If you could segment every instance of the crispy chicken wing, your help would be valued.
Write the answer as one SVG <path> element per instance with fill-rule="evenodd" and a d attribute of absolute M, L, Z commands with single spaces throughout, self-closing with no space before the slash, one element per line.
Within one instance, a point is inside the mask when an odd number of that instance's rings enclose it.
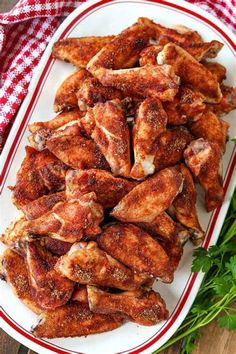
<path fill-rule="evenodd" d="M 174 235 L 171 240 L 163 240 L 165 239 L 159 240 L 160 244 L 165 251 L 169 258 L 169 267 L 172 268 L 172 272 L 174 273 L 174 272 L 177 268 L 180 262 L 183 252 L 183 238 L 181 241 L 178 236 L 179 235 Z"/>
<path fill-rule="evenodd" d="M 62 275 L 54 269 L 54 267 L 57 261 L 58 257 L 54 256 L 49 252 L 34 242 L 26 243 L 26 257 L 27 265 L 29 272 L 29 278 L 31 286 L 33 290 L 33 294 L 35 299 L 39 306 L 45 309 L 54 309 L 65 304 L 71 297 L 73 291 L 74 283 L 70 280 Z"/>
<path fill-rule="evenodd" d="M 87 133 L 92 135 L 91 136 L 99 147 L 109 164 L 114 175 L 120 175 L 125 177 L 129 176 L 131 167 L 130 156 L 130 142 L 129 131 L 124 112 L 120 100 L 114 100 L 103 103 L 99 103 L 89 111 L 82 120 L 82 123 Z"/>
<path fill-rule="evenodd" d="M 134 181 L 130 181 L 122 178 L 115 177 L 110 173 L 106 171 L 97 169 L 92 169 L 81 171 L 79 170 L 75 171 L 71 170 L 67 172 L 66 179 L 66 193 L 68 198 L 71 199 L 77 198 L 83 195 L 91 192 L 95 192 L 97 196 L 97 202 L 103 206 L 103 208 L 109 208 L 113 207 L 131 190 L 138 184 Z"/>
<path fill-rule="evenodd" d="M 216 62 L 203 62 L 202 64 L 216 77 L 218 82 L 221 83 L 225 78 L 226 80 L 226 68 L 222 65 Z M 222 87 L 221 86 L 222 95 L 223 93 Z"/>
<path fill-rule="evenodd" d="M 13 221 L 12 221 L 3 234 L 0 235 L 0 241 L 11 248 L 15 249 L 18 245 L 16 244 L 21 242 L 21 240 L 29 240 L 31 235 L 29 235 L 24 231 L 24 227 L 27 223 L 26 217 L 22 217 L 18 219 Z"/>
<path fill-rule="evenodd" d="M 182 175 L 174 168 L 169 167 L 160 171 L 135 187 L 123 198 L 121 200 L 113 210 L 111 214 L 112 216 L 121 221 L 128 222 L 152 222 L 157 216 L 168 208 L 177 194 L 181 192 L 183 180 Z"/>
<path fill-rule="evenodd" d="M 194 138 L 185 127 L 179 127 L 177 128 L 169 129 L 162 133 L 158 138 L 156 142 L 156 152 L 154 162 L 157 171 L 169 166 L 174 165 L 182 159 L 184 150 L 187 146 Z"/>
<path fill-rule="evenodd" d="M 221 205 L 224 197 L 223 184 L 222 177 L 220 173 L 221 169 L 221 159 L 222 153 L 220 148 L 218 144 L 214 142 L 210 142 L 201 138 L 200 139 L 192 141 L 187 148 L 184 153 L 185 162 L 190 169 L 192 171 L 193 175 L 197 177 L 205 192 L 205 205 L 208 212 L 212 210 Z"/>
<path fill-rule="evenodd" d="M 213 111 L 216 115 L 221 116 L 222 116 L 230 112 L 235 109 L 236 109 L 236 88 L 228 86 L 222 85 L 221 88 L 223 96 L 221 100 L 218 104 L 210 104 L 208 105 L 209 109 Z"/>
<path fill-rule="evenodd" d="M 78 101 L 76 95 L 76 91 L 78 90 L 85 79 L 91 76 L 89 72 L 87 70 L 83 69 L 78 69 L 77 71 L 65 79 L 59 88 L 57 89 L 54 101 L 54 110 L 55 112 L 59 112 L 63 110 L 67 110 L 74 107 L 77 107 L 78 103 Z"/>
<path fill-rule="evenodd" d="M 98 240 L 100 247 L 102 248 L 112 256 L 133 270 L 137 272 L 149 275 L 153 277 L 162 279 L 163 281 L 170 282 L 173 278 L 173 274 L 172 270 L 169 266 L 169 258 L 166 253 L 157 241 L 144 231 L 136 226 L 131 224 L 123 224 L 117 223 L 106 227 Z"/>
<path fill-rule="evenodd" d="M 120 316 L 116 314 L 112 315 L 98 314 L 91 312 L 87 304 L 74 301 L 53 310 L 44 311 L 40 317 L 37 325 L 32 330 L 33 335 L 37 337 L 55 338 L 62 337 L 69 337 L 86 336 L 92 334 L 110 331 L 119 327 L 123 324 L 124 320 L 123 316 Z"/>
<path fill-rule="evenodd" d="M 82 136 L 60 136 L 60 137 L 49 139 L 46 144 L 48 149 L 56 156 L 67 165 L 73 168 L 85 169 L 96 168 L 104 169 L 108 170 L 109 166 L 101 152 L 98 146 L 91 139 L 87 139 Z"/>
<path fill-rule="evenodd" d="M 200 118 L 196 121 L 189 124 L 189 129 L 192 134 L 197 138 L 202 138 L 209 141 L 216 142 L 219 146 L 223 153 L 225 151 L 225 147 L 228 136 L 228 134 L 229 124 L 226 122 L 217 117 L 214 113 L 208 110 L 206 110 L 201 114 Z"/>
<path fill-rule="evenodd" d="M 126 290 L 132 290 L 138 288 L 140 285 L 140 280 L 135 279 L 133 271 L 128 268 L 104 251 L 98 248 L 96 242 L 92 241 L 88 243 L 84 242 L 76 243 L 71 247 L 70 251 L 59 259 L 56 265 L 56 269 L 63 275 L 74 281 L 78 282 L 80 284 L 84 284 L 104 286 Z"/>
<path fill-rule="evenodd" d="M 52 53 L 55 58 L 68 62 L 78 67 L 85 67 L 91 58 L 95 55 L 106 45 L 115 37 L 113 36 L 93 36 L 89 37 L 67 38 L 55 42 L 52 49 Z"/>
<path fill-rule="evenodd" d="M 159 293 L 157 293 L 152 290 L 141 289 L 133 291 L 128 291 L 117 294 L 106 292 L 99 289 L 93 286 L 88 286 L 88 295 L 90 310 L 96 313 L 107 314 L 113 314 L 120 313 L 128 317 L 132 321 L 141 325 L 154 325 L 163 320 L 167 319 L 168 315 L 168 312 L 164 301 L 161 297 Z"/>
<path fill-rule="evenodd" d="M 163 47 L 164 46 L 158 45 L 152 45 L 148 46 L 141 51 L 139 61 L 140 66 L 151 65 L 157 65 L 157 54 L 162 51 Z"/>
<path fill-rule="evenodd" d="M 158 54 L 157 59 L 157 64 L 165 64 L 172 65 L 175 72 L 181 79 L 183 83 L 192 85 L 198 91 L 205 96 L 205 102 L 212 103 L 217 103 L 221 100 L 222 96 L 218 80 L 210 71 L 190 55 L 187 51 L 180 47 L 172 43 L 170 43 L 165 45 L 162 51 Z"/>
<path fill-rule="evenodd" d="M 49 237 L 44 237 L 39 240 L 41 245 L 47 250 L 53 254 L 59 256 L 66 254 L 70 249 L 72 245 L 72 243 L 56 239 Z"/>
<path fill-rule="evenodd" d="M 170 208 L 170 211 L 179 222 L 188 229 L 191 235 L 191 238 L 194 244 L 197 245 L 203 241 L 205 235 L 200 226 L 197 214 L 196 205 L 196 199 L 197 197 L 196 190 L 192 176 L 188 168 L 184 164 L 178 165 L 178 169 L 181 173 L 184 179 L 182 191 L 177 196 L 174 200 Z"/>
<path fill-rule="evenodd" d="M 155 165 L 153 163 L 155 155 L 154 143 L 157 137 L 166 129 L 167 121 L 167 115 L 163 108 L 161 103 L 158 99 L 152 98 L 146 98 L 140 105 L 137 112 L 137 115 L 133 129 L 133 147 L 135 159 L 135 162 L 130 174 L 130 177 L 137 179 L 141 179 L 145 177 L 150 174 L 154 173 L 155 169 Z"/>
<path fill-rule="evenodd" d="M 75 286 L 74 291 L 72 295 L 72 299 L 73 301 L 77 301 L 88 304 L 88 298 L 87 289 L 87 285 L 81 285 L 77 283 Z"/>

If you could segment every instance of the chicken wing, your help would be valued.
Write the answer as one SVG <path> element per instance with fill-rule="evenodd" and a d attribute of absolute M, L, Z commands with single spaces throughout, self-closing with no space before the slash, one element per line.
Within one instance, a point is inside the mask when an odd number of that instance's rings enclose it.
<path fill-rule="evenodd" d="M 133 291 L 128 291 L 116 294 L 103 291 L 93 286 L 88 286 L 88 295 L 90 310 L 96 313 L 107 314 L 113 314 L 120 313 L 125 316 L 126 316 L 132 321 L 141 325 L 145 325 L 147 326 L 154 325 L 163 320 L 167 319 L 168 313 L 164 300 L 161 298 L 160 294 L 150 290 L 141 289 Z"/>
<path fill-rule="evenodd" d="M 192 171 L 193 175 L 197 177 L 205 192 L 205 205 L 208 212 L 213 210 L 222 204 L 224 196 L 223 184 L 222 177 L 220 173 L 221 167 L 221 159 L 222 153 L 220 148 L 218 144 L 214 142 L 210 142 L 201 138 L 191 142 L 187 148 L 184 153 L 185 162 L 190 169 Z"/>
<path fill-rule="evenodd" d="M 117 223 L 106 227 L 98 240 L 99 246 L 115 258 L 136 272 L 149 275 L 167 282 L 172 281 L 173 277 L 172 269 L 169 266 L 169 258 L 166 253 L 157 241 L 155 240 L 148 234 L 136 226 L 131 224 L 121 224 Z"/>
<path fill-rule="evenodd" d="M 140 54 L 139 63 L 140 66 L 151 65 L 157 65 L 157 54 L 162 51 L 163 47 L 164 46 L 158 45 L 150 45 L 143 49 Z"/>
<path fill-rule="evenodd" d="M 216 115 L 221 116 L 222 116 L 230 112 L 235 109 L 236 109 L 236 88 L 228 86 L 222 85 L 221 88 L 223 96 L 221 100 L 218 104 L 210 104 L 208 105 L 209 109 L 213 111 Z"/>
<path fill-rule="evenodd" d="M 192 134 L 197 138 L 203 138 L 203 139 L 217 143 L 222 151 L 223 152 L 225 151 L 225 147 L 228 136 L 228 134 L 229 124 L 226 122 L 217 117 L 214 113 L 208 110 L 205 110 L 205 112 L 203 112 L 198 120 L 189 124 L 189 129 Z"/>
<path fill-rule="evenodd" d="M 57 157 L 67 165 L 73 168 L 85 169 L 96 168 L 104 169 L 108 170 L 109 166 L 101 152 L 98 146 L 91 139 L 87 139 L 82 136 L 60 136 L 60 137 L 49 139 L 46 144 L 47 148 Z"/>
<path fill-rule="evenodd" d="M 69 170 L 66 176 L 66 194 L 69 199 L 79 198 L 80 196 L 91 192 L 95 192 L 97 196 L 97 202 L 103 206 L 103 208 L 109 208 L 113 207 L 128 193 L 138 184 L 134 181 L 131 181 L 121 178 L 114 177 L 112 174 L 106 171 L 97 169 L 89 169 L 91 170 L 81 171 L 79 170 L 75 171 Z"/>
<path fill-rule="evenodd" d="M 29 278 L 31 286 L 33 290 L 33 294 L 36 301 L 41 308 L 46 309 L 54 309 L 65 304 L 71 297 L 74 287 L 74 283 L 70 280 L 62 275 L 54 269 L 54 267 L 57 261 L 58 257 L 54 256 L 49 252 L 34 242 L 26 243 L 26 257 L 27 265 L 29 272 Z"/>
<path fill-rule="evenodd" d="M 85 79 L 91 76 L 89 72 L 87 70 L 83 69 L 78 69 L 77 71 L 65 79 L 59 88 L 57 89 L 54 101 L 54 110 L 55 112 L 59 112 L 63 110 L 67 110 L 78 106 L 78 101 L 76 95 L 76 91 L 78 90 Z"/>
<path fill-rule="evenodd" d="M 196 245 L 200 244 L 203 240 L 205 235 L 200 226 L 197 214 L 196 205 L 196 199 L 197 197 L 196 190 L 192 176 L 188 168 L 184 164 L 178 165 L 178 169 L 181 173 L 184 179 L 182 192 L 177 195 L 172 204 L 170 208 L 171 214 L 184 226 L 188 229 L 191 235 L 191 238 L 194 244 Z"/>
<path fill-rule="evenodd" d="M 40 317 L 37 325 L 32 330 L 33 335 L 37 337 L 55 338 L 62 337 L 69 337 L 86 336 L 92 334 L 110 331 L 119 327 L 123 324 L 124 318 L 116 314 L 112 315 L 98 314 L 91 312 L 87 304 L 74 301 L 54 310 L 44 311 Z"/>
<path fill-rule="evenodd" d="M 72 245 L 72 243 L 56 239 L 49 237 L 40 238 L 40 244 L 48 251 L 55 255 L 60 256 L 66 254 L 70 249 Z"/>
<path fill-rule="evenodd" d="M 183 181 L 182 175 L 174 168 L 169 167 L 160 171 L 135 187 L 122 199 L 112 211 L 111 215 L 120 221 L 129 222 L 152 222 L 157 216 L 168 208 L 177 194 L 181 192 Z"/>
<path fill-rule="evenodd" d="M 56 265 L 56 269 L 64 276 L 68 277 L 68 278 L 81 284 L 95 285 L 116 288 L 126 290 L 130 290 L 137 289 L 140 285 L 140 280 L 139 282 L 134 277 L 134 272 L 99 248 L 96 242 L 92 241 L 88 243 L 85 242 L 75 243 L 67 254 L 59 258 Z"/>
<path fill-rule="evenodd" d="M 21 240 L 27 241 L 26 240 L 32 239 L 33 235 L 29 235 L 24 231 L 24 227 L 27 223 L 26 217 L 22 217 L 18 219 L 13 221 L 12 221 L 3 234 L 0 235 L 0 241 L 6 245 L 13 249 L 17 248 L 18 246 L 21 247 L 17 244 L 21 242 Z"/>
<path fill-rule="evenodd" d="M 92 36 L 90 37 L 66 38 L 55 42 L 52 49 L 52 53 L 55 58 L 61 60 L 68 62 L 78 67 L 85 67 L 91 58 L 95 55 L 106 45 L 115 37 L 113 36 Z"/>
<path fill-rule="evenodd" d="M 82 120 L 82 123 L 87 133 L 91 135 L 95 142 L 98 146 L 109 164 L 114 175 L 120 175 L 125 177 L 129 176 L 131 167 L 130 156 L 130 142 L 129 131 L 124 112 L 120 100 L 114 100 L 103 103 L 99 103 L 89 111 Z"/>
<path fill-rule="evenodd" d="M 218 82 L 221 83 L 225 78 L 226 80 L 226 68 L 222 65 L 216 62 L 203 62 L 202 64 L 216 77 Z M 222 87 L 221 86 L 222 95 L 223 93 Z"/>
<path fill-rule="evenodd" d="M 187 146 L 194 138 L 189 132 L 187 128 L 183 127 L 179 127 L 177 128 L 169 129 L 161 134 L 158 138 L 156 142 L 156 152 L 154 162 L 157 171 L 167 167 L 175 164 L 182 159 L 184 150 Z"/>
<path fill-rule="evenodd" d="M 29 308 L 35 313 L 39 314 L 43 311 L 37 303 L 32 295 L 31 291 L 31 287 L 29 283 L 28 272 L 26 264 L 23 257 L 8 248 L 1 256 L 0 261 L 0 278 L 5 279 L 11 287 L 14 293 L 19 299 L 21 301 Z"/>
<path fill-rule="evenodd" d="M 198 119 L 200 114 L 204 111 L 206 106 L 204 102 L 204 96 L 200 93 L 194 90 L 190 87 L 186 85 L 182 85 L 179 90 L 177 94 L 172 102 L 165 102 L 163 106 L 167 114 L 168 118 L 168 124 L 173 125 L 180 125 L 185 124 L 190 121 L 194 121 Z"/>
<path fill-rule="evenodd" d="M 195 89 L 205 96 L 205 102 L 212 103 L 217 103 L 221 100 L 222 96 L 219 83 L 215 75 L 212 74 L 209 70 L 190 55 L 187 51 L 180 47 L 172 43 L 170 43 L 165 45 L 162 51 L 158 54 L 157 59 L 157 64 L 165 64 L 172 65 L 174 71 L 181 79 L 183 83 L 192 85 L 194 89 Z"/>
<path fill-rule="evenodd" d="M 77 283 L 75 286 L 74 291 L 72 295 L 72 299 L 73 301 L 77 301 L 88 304 L 88 298 L 87 289 L 87 285 L 81 285 Z"/>
<path fill-rule="evenodd" d="M 82 112 L 83 111 L 87 111 L 88 107 L 93 107 L 96 103 L 100 102 L 104 103 L 108 100 L 118 99 L 122 99 L 123 98 L 123 94 L 118 90 L 112 87 L 106 87 L 101 84 L 98 79 L 92 78 L 87 78 L 82 84 L 76 94 L 78 101 L 78 105 Z"/>
<path fill-rule="evenodd" d="M 172 270 L 173 274 L 177 268 L 180 262 L 183 252 L 183 238 L 181 241 L 178 236 L 179 235 L 174 235 L 171 240 L 163 240 L 165 239 L 159 240 L 160 244 L 165 251 L 169 258 L 169 266 Z"/>
<path fill-rule="evenodd" d="M 161 103 L 158 99 L 152 98 L 146 98 L 140 105 L 137 112 L 137 115 L 133 129 L 133 148 L 134 152 L 135 162 L 131 170 L 130 177 L 137 179 L 141 179 L 145 177 L 150 174 L 153 174 L 155 170 L 155 166 L 153 163 L 155 155 L 154 143 L 156 139 L 162 132 L 166 130 L 167 120 L 167 115 L 163 108 Z"/>

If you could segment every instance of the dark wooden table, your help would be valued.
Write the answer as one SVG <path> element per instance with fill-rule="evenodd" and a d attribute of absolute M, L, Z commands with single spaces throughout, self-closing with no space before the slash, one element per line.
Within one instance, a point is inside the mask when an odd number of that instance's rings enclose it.
<path fill-rule="evenodd" d="M 223 330 L 218 327 L 216 321 L 202 329 L 202 334 L 197 342 L 197 346 L 193 353 L 194 354 L 236 354 L 236 331 L 232 332 L 228 332 L 227 330 Z M 0 329 L 0 354 L 32 354 L 35 352 L 28 350 L 19 343 L 6 334 L 3 330 Z M 15 0 L 0 0 L 0 12 L 5 12 L 12 8 L 17 1 Z M 180 344 L 173 346 L 166 350 L 161 353 L 163 354 L 178 354 L 180 350 Z"/>

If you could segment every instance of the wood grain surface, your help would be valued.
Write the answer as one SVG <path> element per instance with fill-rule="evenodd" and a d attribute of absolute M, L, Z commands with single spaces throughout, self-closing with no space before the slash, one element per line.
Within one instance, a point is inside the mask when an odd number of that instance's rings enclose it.
<path fill-rule="evenodd" d="M 236 331 L 232 332 L 225 330 L 220 329 L 215 321 L 209 325 L 203 328 L 201 332 L 201 335 L 196 344 L 196 348 L 192 354 L 236 354 Z M 33 351 L 29 350 L 13 339 L 8 335 L 0 328 L 0 354 L 35 354 Z M 7 12 L 16 4 L 17 0 L 0 0 L 0 12 Z M 176 344 L 171 347 L 163 351 L 161 354 L 178 354 L 180 351 L 181 343 Z"/>

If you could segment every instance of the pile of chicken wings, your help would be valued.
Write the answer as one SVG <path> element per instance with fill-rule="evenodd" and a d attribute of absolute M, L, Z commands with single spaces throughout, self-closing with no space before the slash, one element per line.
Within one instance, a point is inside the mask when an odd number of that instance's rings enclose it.
<path fill-rule="evenodd" d="M 225 85 L 226 67 L 212 60 L 224 45 L 216 40 L 205 42 L 197 32 L 181 26 L 175 29 L 166 28 L 146 18 L 139 18 L 137 22 L 116 36 L 72 38 L 62 39 L 53 45 L 53 57 L 74 64 L 77 70 L 65 80 L 57 90 L 53 109 L 59 114 L 51 120 L 29 124 L 30 135 L 25 157 L 17 174 L 16 185 L 11 187 L 13 202 L 21 212 L 21 217 L 12 223 L 1 237 L 1 241 L 9 247 L 1 257 L 0 273 L 23 303 L 40 316 L 39 322 L 32 330 L 35 336 L 52 338 L 56 337 L 79 336 L 108 331 L 118 327 L 128 320 L 141 325 L 154 325 L 169 316 L 164 300 L 152 287 L 155 280 L 171 283 L 181 258 L 184 244 L 189 238 L 197 246 L 204 240 L 204 232 L 199 224 L 196 207 L 196 183 L 200 183 L 204 191 L 206 211 L 210 212 L 222 204 L 224 194 L 221 173 L 221 161 L 225 148 L 229 126 L 221 117 L 236 107 L 236 89 Z"/>

